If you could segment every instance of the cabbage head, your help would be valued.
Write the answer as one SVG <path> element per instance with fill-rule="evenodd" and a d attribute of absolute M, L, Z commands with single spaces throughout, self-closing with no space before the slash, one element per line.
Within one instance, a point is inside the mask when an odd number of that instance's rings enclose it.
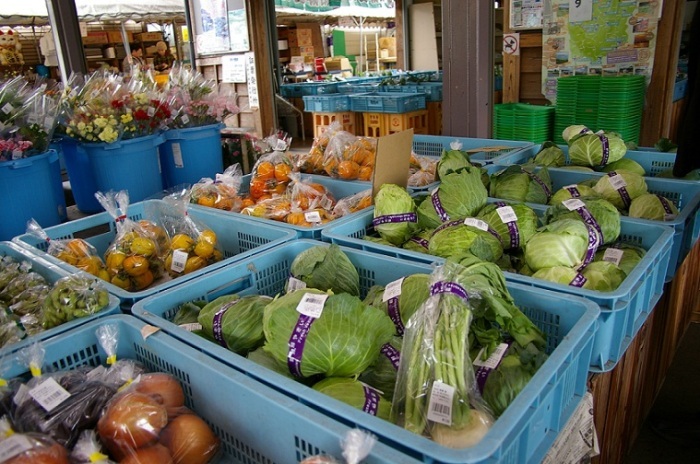
<path fill-rule="evenodd" d="M 392 400 L 393 398 L 398 369 L 403 341 L 403 337 L 394 336 L 391 341 L 383 346 L 375 362 L 360 376 L 359 380 L 381 391 L 385 399 Z"/>
<path fill-rule="evenodd" d="M 490 191 L 490 197 L 514 201 L 547 204 L 552 192 L 552 185 L 547 167 L 537 169 L 532 165 L 519 166 L 517 165 L 512 165 L 503 170 L 498 172 L 491 176 Z"/>
<path fill-rule="evenodd" d="M 644 168 L 637 162 L 631 159 L 627 158 L 623 158 L 619 160 L 608 164 L 600 170 L 604 172 L 609 172 L 613 171 L 622 170 L 630 172 L 643 176 L 646 174 Z"/>
<path fill-rule="evenodd" d="M 394 245 L 381 237 L 372 235 L 365 235 L 362 239 L 373 243 L 374 243 L 386 246 L 394 246 Z"/>
<path fill-rule="evenodd" d="M 432 234 L 433 230 L 424 230 L 415 235 L 405 242 L 402 246 L 404 249 L 416 252 L 423 253 L 428 253 L 428 248 L 429 240 Z"/>
<path fill-rule="evenodd" d="M 628 171 L 621 170 L 619 171 L 612 171 L 600 178 L 593 188 L 598 195 L 607 200 L 620 210 L 627 210 L 634 199 L 648 192 L 647 187 L 644 177 Z M 616 188 L 616 182 L 623 181 L 621 189 Z"/>
<path fill-rule="evenodd" d="M 584 203 L 586 208 L 597 224 L 603 236 L 603 243 L 611 243 L 618 239 L 621 229 L 621 217 L 619 211 L 608 201 L 601 198 L 588 198 L 584 197 L 578 199 Z M 559 203 L 548 208 L 544 215 L 543 222 L 547 224 L 563 219 L 574 219 L 585 222 L 584 216 L 585 212 L 578 210 L 571 211 L 564 203 Z"/>
<path fill-rule="evenodd" d="M 589 167 L 585 166 L 566 165 L 568 166 L 562 166 L 558 169 L 563 169 L 572 171 L 583 172 L 595 172 L 595 170 Z"/>
<path fill-rule="evenodd" d="M 683 177 L 677 177 L 673 175 L 673 169 L 669 169 L 661 172 L 656 177 L 663 178 L 671 178 L 687 180 L 696 181 L 700 181 L 700 169 L 696 169 L 689 172 Z"/>
<path fill-rule="evenodd" d="M 349 378 L 333 377 L 324 379 L 313 385 L 313 389 L 325 394 L 358 409 L 376 416 L 389 422 L 392 402 L 381 395 L 382 392 L 357 380 Z"/>
<path fill-rule="evenodd" d="M 318 374 L 326 376 L 357 376 L 373 363 L 381 347 L 390 340 L 395 331 L 394 325 L 389 317 L 380 310 L 365 304 L 358 297 L 344 293 L 327 296 L 320 317 L 312 319 L 302 350 L 299 368 L 302 377 L 309 377 Z M 290 342 L 299 329 L 300 318 L 310 318 L 301 314 L 297 308 L 305 294 L 325 294 L 317 289 L 303 289 L 278 297 L 266 306 L 263 319 L 263 325 L 266 343 L 263 348 L 281 363 L 287 363 L 290 352 Z"/>
<path fill-rule="evenodd" d="M 488 204 L 478 213 L 477 218 L 483 220 L 494 230 L 499 234 L 501 243 L 504 250 L 523 247 L 532 236 L 536 233 L 538 226 L 538 218 L 533 209 L 526 205 L 521 203 L 508 205 L 502 202 Z M 517 219 L 511 222 L 507 214 L 509 213 L 508 208 L 511 208 Z"/>
<path fill-rule="evenodd" d="M 605 261 L 593 261 L 586 266 L 580 273 L 586 278 L 584 288 L 597 291 L 608 292 L 616 290 L 622 283 L 626 277 L 625 272 L 621 270 L 618 266 L 611 262 Z"/>
<path fill-rule="evenodd" d="M 332 244 L 328 246 L 315 246 L 307 249 L 298 254 L 290 266 L 290 272 L 292 276 L 306 283 L 307 287 L 323 290 L 330 290 L 336 293 L 348 293 L 356 296 L 360 296 L 359 283 L 359 275 L 355 267 L 347 256 L 338 245 Z"/>
<path fill-rule="evenodd" d="M 458 172 L 447 174 L 441 181 L 440 185 L 427 197 L 423 200 L 417 210 L 419 226 L 423 229 L 436 229 L 444 222 L 461 219 L 475 215 L 486 203 L 488 193 L 481 180 L 481 169 L 477 167 L 468 167 Z"/>
<path fill-rule="evenodd" d="M 418 230 L 415 203 L 406 189 L 394 184 L 383 184 L 377 193 L 374 200 L 375 207 L 373 224 L 376 231 L 381 237 L 396 246 L 400 246 Z"/>
<path fill-rule="evenodd" d="M 451 149 L 449 150 L 443 150 L 441 157 L 437 165 L 437 171 L 440 179 L 452 172 L 457 172 L 466 167 L 471 167 L 472 165 L 470 161 L 468 153 L 464 151 L 456 149 Z"/>
<path fill-rule="evenodd" d="M 566 165 L 566 157 L 564 151 L 558 146 L 552 142 L 545 142 L 539 151 L 535 156 L 532 161 L 533 164 L 541 166 L 554 167 L 560 167 Z"/>
<path fill-rule="evenodd" d="M 598 135 L 598 134 L 589 133 L 572 138 L 569 142 L 569 157 L 572 164 L 581 166 L 600 167 L 608 164 L 623 158 L 627 151 L 626 143 L 619 136 L 610 133 Z M 607 153 L 607 159 L 605 156 L 604 147 L 607 143 L 608 148 Z"/>
<path fill-rule="evenodd" d="M 206 304 L 200 311 L 196 321 L 202 326 L 202 332 L 206 337 L 216 341 L 229 350 L 244 355 L 248 352 L 254 350 L 262 345 L 264 341 L 263 328 L 263 311 L 265 307 L 272 300 L 269 296 L 253 295 L 241 297 L 237 295 L 224 295 Z"/>
<path fill-rule="evenodd" d="M 656 194 L 646 193 L 632 200 L 629 210 L 629 216 L 635 218 L 641 218 L 651 220 L 661 221 L 674 220 L 679 213 L 677 207 L 670 201 L 664 197 Z"/>
<path fill-rule="evenodd" d="M 565 128 L 562 133 L 562 137 L 568 144 L 570 140 L 577 136 L 585 134 L 591 134 L 594 132 L 583 125 L 572 125 Z"/>
<path fill-rule="evenodd" d="M 364 301 L 367 304 L 380 309 L 389 316 L 396 326 L 396 334 L 403 335 L 405 325 L 409 319 L 428 298 L 430 295 L 430 274 L 412 274 L 403 279 L 401 285 L 401 293 L 391 305 L 389 300 L 384 301 L 385 286 L 373 286 Z"/>
<path fill-rule="evenodd" d="M 579 184 L 563 187 L 555 192 L 550 201 L 549 205 L 557 205 L 564 201 L 572 198 L 591 197 L 598 197 L 598 194 L 593 189 L 593 188 L 583 184 Z"/>
<path fill-rule="evenodd" d="M 454 221 L 456 222 L 445 224 L 442 228 L 436 229 L 429 242 L 429 253 L 440 257 L 447 258 L 454 255 L 461 254 L 468 251 L 475 256 L 485 261 L 494 262 L 498 260 L 503 253 L 500 239 L 490 232 L 468 225 L 461 221 Z"/>
<path fill-rule="evenodd" d="M 565 266 L 552 266 L 554 267 L 540 269 L 531 275 L 534 278 L 568 286 L 580 275 L 574 268 Z"/>
<path fill-rule="evenodd" d="M 563 219 L 551 223 L 541 228 L 527 243 L 525 247 L 525 261 L 532 271 L 558 266 L 575 267 L 582 264 L 587 253 L 589 244 L 589 229 L 583 222 L 575 219 Z"/>
<path fill-rule="evenodd" d="M 597 252 L 593 261 L 609 261 L 613 262 L 628 276 L 640 262 L 646 254 L 645 250 L 639 247 L 623 243 L 616 243 L 612 245 L 601 247 Z"/>

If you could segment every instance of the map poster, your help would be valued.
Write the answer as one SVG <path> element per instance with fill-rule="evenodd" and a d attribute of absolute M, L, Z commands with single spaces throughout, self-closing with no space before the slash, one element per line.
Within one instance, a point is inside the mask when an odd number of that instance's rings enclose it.
<path fill-rule="evenodd" d="M 653 67 L 658 21 L 662 4 L 662 0 L 592 0 L 592 19 L 588 21 L 571 22 L 569 9 L 574 5 L 591 1 L 573 2 L 569 0 L 546 0 L 544 5 L 543 24 L 542 91 L 545 97 L 556 104 L 557 80 L 561 77 L 590 74 L 597 75 L 610 75 L 641 74 L 650 79 Z"/>

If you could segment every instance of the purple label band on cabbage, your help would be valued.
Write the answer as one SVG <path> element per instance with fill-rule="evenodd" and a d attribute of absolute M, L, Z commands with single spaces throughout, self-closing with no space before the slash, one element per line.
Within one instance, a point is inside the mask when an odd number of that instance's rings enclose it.
<path fill-rule="evenodd" d="M 394 214 L 375 217 L 372 221 L 372 225 L 376 227 L 377 226 L 382 224 L 393 223 L 413 222 L 417 222 L 417 217 L 416 213 L 403 213 L 399 214 Z"/>
<path fill-rule="evenodd" d="M 621 187 L 617 190 L 626 208 L 629 208 L 630 205 L 632 200 L 627 191 L 625 187 Z M 618 175 L 615 171 L 611 171 L 607 176 L 612 177 Z"/>
<path fill-rule="evenodd" d="M 521 171 L 525 173 L 541 187 L 545 193 L 548 202 L 551 197 L 551 193 L 552 193 L 550 189 L 544 182 L 541 178 L 534 173 L 530 172 L 527 170 L 521 167 Z"/>
<path fill-rule="evenodd" d="M 287 359 L 288 368 L 293 375 L 298 378 L 303 378 L 303 375 L 301 371 L 301 361 L 306 340 L 312 324 L 316 319 L 312 317 L 301 314 L 290 337 L 289 344 L 289 349 Z"/>
<path fill-rule="evenodd" d="M 394 323 L 398 335 L 403 335 L 405 328 L 403 323 L 401 319 L 399 308 L 399 297 L 394 297 L 387 300 L 388 308 L 388 314 Z"/>
<path fill-rule="evenodd" d="M 433 296 L 440 294 L 450 294 L 455 295 L 465 300 L 469 300 L 469 296 L 467 291 L 461 286 L 455 282 L 450 282 L 440 281 L 431 285 L 430 291 L 430 295 Z"/>
<path fill-rule="evenodd" d="M 608 138 L 604 135 L 602 134 L 598 136 L 601 142 L 602 146 L 602 157 L 601 161 L 600 166 L 604 166 L 608 163 L 610 151 L 609 142 Z"/>
<path fill-rule="evenodd" d="M 229 348 L 223 334 L 223 328 L 222 321 L 225 314 L 231 307 L 240 302 L 240 298 L 233 301 L 225 303 L 215 314 L 213 320 L 213 335 L 216 341 L 222 346 L 227 349 Z"/>
<path fill-rule="evenodd" d="M 400 352 L 394 347 L 390 343 L 386 343 L 381 347 L 380 353 L 387 357 L 390 361 L 395 369 L 398 370 L 400 361 Z"/>
<path fill-rule="evenodd" d="M 436 190 L 431 196 L 431 201 L 436 212 L 442 221 L 443 222 L 449 221 L 450 217 L 443 207 L 440 200 L 438 195 L 439 191 Z"/>
<path fill-rule="evenodd" d="M 585 268 L 589 264 L 593 261 L 596 252 L 601 242 L 601 236 L 599 236 L 597 230 L 592 227 L 587 225 L 588 233 L 588 245 L 587 250 L 582 263 L 577 269 L 579 271 Z"/>
<path fill-rule="evenodd" d="M 421 246 L 427 250 L 429 247 L 429 241 L 425 239 L 418 237 L 412 237 L 409 241 L 416 243 Z"/>
<path fill-rule="evenodd" d="M 600 224 L 596 220 L 587 208 L 584 206 L 576 210 L 583 220 L 585 224 L 589 226 L 594 228 L 600 235 L 600 241 L 604 243 L 604 238 Z"/>
<path fill-rule="evenodd" d="M 367 413 L 376 416 L 378 409 L 379 402 L 381 399 L 378 391 L 373 388 L 366 385 L 363 385 L 365 400 L 362 410 Z"/>
<path fill-rule="evenodd" d="M 584 286 L 587 281 L 587 280 L 582 274 L 578 273 L 577 273 L 576 277 L 571 281 L 569 285 L 574 287 L 581 288 Z"/>
<path fill-rule="evenodd" d="M 660 195 L 656 194 L 656 195 L 660 202 L 666 213 L 671 215 L 674 214 L 667 199 Z"/>
<path fill-rule="evenodd" d="M 572 198 L 577 198 L 581 197 L 581 195 L 579 191 L 576 187 L 570 186 L 572 187 L 566 187 L 566 190 L 571 194 Z"/>

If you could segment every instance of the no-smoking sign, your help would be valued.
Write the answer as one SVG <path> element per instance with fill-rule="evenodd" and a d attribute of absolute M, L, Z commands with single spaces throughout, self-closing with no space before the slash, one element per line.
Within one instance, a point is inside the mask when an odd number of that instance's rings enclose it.
<path fill-rule="evenodd" d="M 519 38 L 519 33 L 508 33 L 503 35 L 503 54 L 510 55 L 520 55 Z"/>

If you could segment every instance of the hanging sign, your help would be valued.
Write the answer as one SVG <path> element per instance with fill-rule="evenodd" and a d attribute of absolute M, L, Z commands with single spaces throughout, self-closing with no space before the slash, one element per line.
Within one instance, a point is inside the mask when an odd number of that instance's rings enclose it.
<path fill-rule="evenodd" d="M 520 55 L 519 40 L 520 33 L 508 33 L 503 35 L 503 55 L 511 55 L 518 56 Z"/>
<path fill-rule="evenodd" d="M 250 52 L 245 54 L 247 65 L 247 83 L 248 91 L 249 105 L 251 109 L 255 109 L 259 108 L 259 100 L 257 86 L 257 78 L 255 64 L 255 56 L 254 52 Z"/>

